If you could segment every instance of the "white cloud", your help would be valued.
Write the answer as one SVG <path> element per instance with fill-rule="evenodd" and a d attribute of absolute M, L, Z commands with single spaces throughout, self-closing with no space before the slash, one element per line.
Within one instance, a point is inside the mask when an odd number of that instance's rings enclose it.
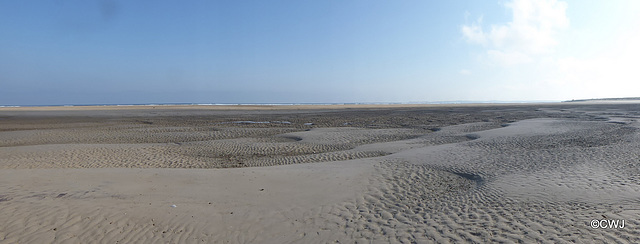
<path fill-rule="evenodd" d="M 512 14 L 512 21 L 507 23 L 498 25 L 491 25 L 490 29 L 485 31 L 482 26 L 482 17 L 475 22 L 469 25 L 462 25 L 461 31 L 466 40 L 471 43 L 479 44 L 487 48 L 487 52 L 488 60 L 500 65 L 510 65 L 531 62 L 534 56 L 551 53 L 557 44 L 555 35 L 559 30 L 563 30 L 569 26 L 569 21 L 566 15 L 567 3 L 555 0 L 514 0 L 505 4 L 505 7 L 511 10 Z"/>
<path fill-rule="evenodd" d="M 640 70 L 637 66 L 637 61 L 640 56 L 640 31 L 629 32 L 619 37 L 620 41 L 616 42 L 616 46 L 603 53 L 590 58 L 586 58 L 566 57 L 557 59 L 556 64 L 558 75 L 548 82 L 550 86 L 563 87 L 567 90 L 571 90 L 578 94 L 579 98 L 625 97 L 640 96 Z"/>
<path fill-rule="evenodd" d="M 460 74 L 465 75 L 470 75 L 471 73 L 471 71 L 466 69 L 461 69 L 459 72 Z"/>
<path fill-rule="evenodd" d="M 640 97 L 640 70 L 637 65 L 640 54 L 640 18 L 636 17 L 636 11 L 629 11 L 617 21 L 602 23 L 601 21 L 587 22 L 578 15 L 573 19 L 593 33 L 602 33 L 593 36 L 601 39 L 594 40 L 583 36 L 565 35 L 560 38 L 560 32 L 569 28 L 569 20 L 566 14 L 567 4 L 556 0 L 529 1 L 525 0 L 514 0 L 504 5 L 512 14 L 512 19 L 507 22 L 490 25 L 484 24 L 482 18 L 461 27 L 460 32 L 468 43 L 480 46 L 483 50 L 478 59 L 482 69 L 470 67 L 483 73 L 484 80 L 478 83 L 478 87 L 484 89 L 489 99 L 541 100 L 562 100 L 588 98 L 619 97 Z M 609 18 L 621 12 L 602 12 L 601 17 Z M 579 33 L 579 30 L 571 30 L 571 33 Z"/>
<path fill-rule="evenodd" d="M 506 42 L 506 45 L 514 45 L 513 48 L 524 49 L 532 53 L 543 53 L 548 51 L 557 44 L 554 38 L 556 31 L 564 29 L 569 26 L 569 21 L 566 15 L 567 3 L 554 0 L 516 0 L 505 5 L 513 11 L 513 21 L 504 26 L 499 26 L 497 33 L 494 37 L 496 42 Z"/>
<path fill-rule="evenodd" d="M 461 30 L 466 39 L 470 42 L 473 42 L 485 45 L 486 43 L 487 38 L 481 27 L 482 21 L 482 17 L 480 17 L 476 22 L 469 26 L 464 25 Z"/>
<path fill-rule="evenodd" d="M 600 53 L 587 57 L 579 57 L 571 56 L 546 58 L 516 70 L 517 74 L 495 88 L 509 89 L 509 93 L 516 94 L 521 97 L 528 97 L 532 99 L 568 100 L 573 99 L 619 97 L 640 97 L 640 71 L 637 67 L 637 61 L 640 56 L 640 30 L 634 31 L 625 31 L 625 34 L 616 37 L 617 41 Z"/>

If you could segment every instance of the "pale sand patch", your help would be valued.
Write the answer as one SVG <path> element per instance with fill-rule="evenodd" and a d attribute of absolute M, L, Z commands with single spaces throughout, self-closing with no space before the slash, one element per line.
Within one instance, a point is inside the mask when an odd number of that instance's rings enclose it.
<path fill-rule="evenodd" d="M 2 195 L 0 203 L 0 217 L 3 221 L 0 230 L 0 242 L 13 243 L 35 243 L 68 242 L 76 243 L 99 242 L 123 243 L 142 242 L 152 243 L 169 242 L 209 243 L 224 240 L 236 242 L 272 242 L 297 240 L 303 237 L 310 227 L 300 223 L 322 222 L 323 217 L 309 212 L 343 202 L 361 195 L 373 170 L 373 162 L 357 161 L 267 167 L 218 170 L 163 169 L 65 169 L 7 170 L 0 171 L 0 191 Z M 323 229 L 314 229 L 313 234 Z"/>

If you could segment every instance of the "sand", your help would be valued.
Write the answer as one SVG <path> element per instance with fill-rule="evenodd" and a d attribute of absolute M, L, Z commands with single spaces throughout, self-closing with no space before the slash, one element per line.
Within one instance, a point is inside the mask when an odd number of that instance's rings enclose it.
<path fill-rule="evenodd" d="M 167 106 L 0 108 L 0 243 L 396 243 L 521 242 L 640 243 L 640 104 L 603 102 L 547 104 L 404 105 L 274 106 Z M 624 228 L 593 229 L 589 224 L 594 219 L 625 220 Z"/>

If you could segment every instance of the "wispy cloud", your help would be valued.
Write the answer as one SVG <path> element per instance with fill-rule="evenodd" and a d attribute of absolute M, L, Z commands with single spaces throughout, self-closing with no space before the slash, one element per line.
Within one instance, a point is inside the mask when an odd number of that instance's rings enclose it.
<path fill-rule="evenodd" d="M 470 43 L 479 44 L 486 48 L 486 55 L 489 60 L 496 64 L 508 66 L 523 63 L 532 62 L 534 56 L 551 53 L 557 44 L 555 36 L 558 31 L 569 27 L 569 20 L 566 15 L 567 3 L 555 0 L 514 0 L 503 5 L 512 12 L 512 20 L 508 23 L 493 25 L 486 31 L 483 27 L 483 18 L 481 17 L 471 24 L 462 26 L 461 31 L 465 39 Z"/>
<path fill-rule="evenodd" d="M 498 64 L 503 66 L 507 66 L 519 64 L 532 62 L 534 60 L 527 54 L 522 52 L 516 51 L 510 51 L 492 50 L 488 50 L 486 54 L 493 63 Z"/>

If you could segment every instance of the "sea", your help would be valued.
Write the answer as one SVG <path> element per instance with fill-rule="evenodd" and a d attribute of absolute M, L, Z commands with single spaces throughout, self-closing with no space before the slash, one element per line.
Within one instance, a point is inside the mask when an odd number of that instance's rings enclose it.
<path fill-rule="evenodd" d="M 234 105 L 239 106 L 243 105 L 260 106 L 280 106 L 303 105 L 400 105 L 404 104 L 408 105 L 413 104 L 472 104 L 485 103 L 489 104 L 500 103 L 548 103 L 563 102 L 561 101 L 546 100 L 542 101 L 537 100 L 535 101 L 443 101 L 421 102 L 372 102 L 350 103 L 155 103 L 133 104 L 61 104 L 23 105 L 0 105 L 0 108 L 7 107 L 70 107 L 93 106 L 157 106 L 186 105 L 209 106 L 232 106 Z"/>

